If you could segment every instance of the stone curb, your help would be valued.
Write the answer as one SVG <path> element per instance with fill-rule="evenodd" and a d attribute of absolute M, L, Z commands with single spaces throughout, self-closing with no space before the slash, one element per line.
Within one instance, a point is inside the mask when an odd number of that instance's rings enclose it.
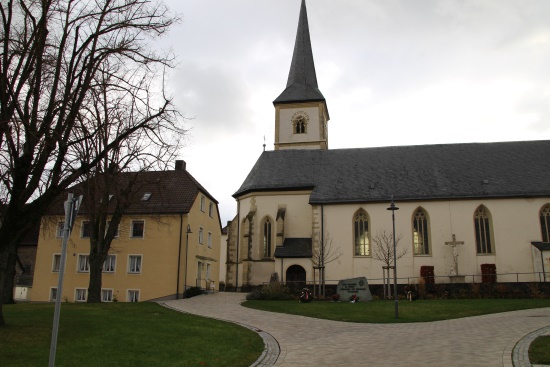
<path fill-rule="evenodd" d="M 532 332 L 523 337 L 520 341 L 517 342 L 513 349 L 512 355 L 513 367 L 543 367 L 543 365 L 531 365 L 528 354 L 530 344 L 539 336 L 544 335 L 550 333 L 550 326 L 547 326 Z"/>
<path fill-rule="evenodd" d="M 279 344 L 275 338 L 270 334 L 264 331 L 252 326 L 237 322 L 225 320 L 219 318 L 207 317 L 213 319 L 232 323 L 246 328 L 257 333 L 263 340 L 264 344 L 264 350 L 260 356 L 250 367 L 269 367 L 274 366 L 277 361 L 280 354 L 280 348 Z M 167 308 L 183 313 L 185 313 L 196 316 L 196 315 L 168 305 L 164 302 L 156 302 L 160 305 Z M 205 317 L 204 315 L 199 317 Z"/>

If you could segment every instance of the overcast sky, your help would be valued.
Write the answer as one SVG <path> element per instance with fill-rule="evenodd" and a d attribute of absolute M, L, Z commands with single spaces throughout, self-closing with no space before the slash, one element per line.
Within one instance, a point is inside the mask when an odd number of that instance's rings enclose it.
<path fill-rule="evenodd" d="M 331 119 L 329 123 L 329 149 L 381 146 L 550 139 L 550 0 L 307 0 L 310 31 L 319 88 L 326 99 Z M 275 113 L 272 101 L 285 89 L 295 38 L 301 0 L 165 0 L 170 9 L 182 15 L 182 22 L 157 44 L 175 52 L 179 61 L 177 69 L 172 71 L 168 85 L 178 107 L 189 120 L 186 125 L 191 129 L 187 146 L 179 157 L 187 162 L 187 170 L 219 201 L 222 226 L 236 214 L 236 201 L 231 195 L 238 189 L 263 150 L 264 135 L 267 150 L 273 150 Z"/>

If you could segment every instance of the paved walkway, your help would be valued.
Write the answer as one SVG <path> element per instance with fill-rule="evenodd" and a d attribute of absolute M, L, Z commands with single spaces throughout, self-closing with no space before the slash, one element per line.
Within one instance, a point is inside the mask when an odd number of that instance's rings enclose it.
<path fill-rule="evenodd" d="M 550 326 L 550 308 L 527 310 L 435 322 L 410 324 L 364 324 L 339 322 L 254 310 L 239 306 L 246 295 L 238 293 L 218 293 L 187 299 L 161 302 L 166 306 L 185 312 L 238 323 L 259 332 L 268 345 L 256 366 L 347 366 L 420 366 L 455 367 L 496 366 L 513 367 L 512 354 L 514 346 L 530 333 Z"/>

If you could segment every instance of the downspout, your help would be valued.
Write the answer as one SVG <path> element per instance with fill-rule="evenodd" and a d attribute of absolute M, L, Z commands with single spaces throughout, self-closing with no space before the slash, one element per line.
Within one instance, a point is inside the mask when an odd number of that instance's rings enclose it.
<path fill-rule="evenodd" d="M 235 291 L 236 293 L 238 289 L 238 279 L 239 259 L 240 239 L 240 228 L 241 224 L 240 217 L 240 200 L 237 199 L 238 206 L 237 221 L 237 238 L 236 245 L 237 243 L 236 256 L 235 262 L 236 268 Z"/>
<path fill-rule="evenodd" d="M 176 299 L 179 299 L 179 289 L 180 283 L 179 285 L 180 277 L 181 256 L 182 236 L 182 231 L 183 217 L 183 213 L 180 213 L 180 224 L 179 245 L 178 255 L 177 274 L 177 278 L 176 295 Z"/>
<path fill-rule="evenodd" d="M 324 207 L 321 203 L 321 247 L 320 251 L 321 255 L 321 264 L 322 280 L 321 278 L 322 286 L 322 295 L 324 298 L 325 294 L 325 268 L 324 247 Z"/>

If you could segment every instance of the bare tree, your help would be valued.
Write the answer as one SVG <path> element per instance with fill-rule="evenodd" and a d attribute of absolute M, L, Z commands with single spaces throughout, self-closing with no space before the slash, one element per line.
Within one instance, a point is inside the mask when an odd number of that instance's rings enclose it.
<path fill-rule="evenodd" d="M 326 265 L 339 259 L 342 255 L 340 247 L 335 246 L 332 237 L 328 233 L 323 237 L 319 232 L 316 237 L 316 242 L 320 245 L 316 246 L 313 246 L 311 260 L 314 268 L 319 270 L 319 276 L 320 280 L 319 289 L 319 295 L 325 296 L 325 288 L 326 282 L 325 273 Z"/>
<path fill-rule="evenodd" d="M 6 195 L 0 234 L 0 294 L 11 293 L 17 248 L 22 236 L 40 217 L 57 196 L 104 160 L 113 149 L 119 149 L 128 138 L 142 130 L 154 134 L 158 126 L 178 125 L 178 116 L 171 99 L 163 94 L 163 83 L 158 81 L 155 68 L 172 66 L 173 58 L 170 54 L 158 54 L 149 47 L 145 39 L 162 35 L 178 20 L 164 5 L 154 0 L 14 0 L 0 3 L 0 148 L 0 191 Z M 105 88 L 104 81 L 119 86 L 119 90 L 108 88 L 104 91 L 115 100 L 124 95 L 118 108 L 131 110 L 133 119 L 105 139 L 92 156 L 82 161 L 79 149 L 89 141 L 96 141 L 101 132 L 89 111 L 94 106 L 93 95 L 100 95 Z M 0 303 L 0 326 L 5 324 Z"/>
<path fill-rule="evenodd" d="M 372 236 L 372 258 L 380 261 L 384 263 L 384 267 L 388 270 L 386 283 L 387 285 L 387 292 L 384 293 L 390 295 L 390 288 L 389 269 L 393 268 L 394 260 L 394 248 L 393 233 L 383 229 Z M 402 258 L 408 252 L 408 248 L 399 248 L 399 244 L 402 237 L 403 236 L 399 235 L 395 239 L 397 252 L 395 256 L 396 260 Z M 383 277 L 386 277 L 385 272 Z"/>

